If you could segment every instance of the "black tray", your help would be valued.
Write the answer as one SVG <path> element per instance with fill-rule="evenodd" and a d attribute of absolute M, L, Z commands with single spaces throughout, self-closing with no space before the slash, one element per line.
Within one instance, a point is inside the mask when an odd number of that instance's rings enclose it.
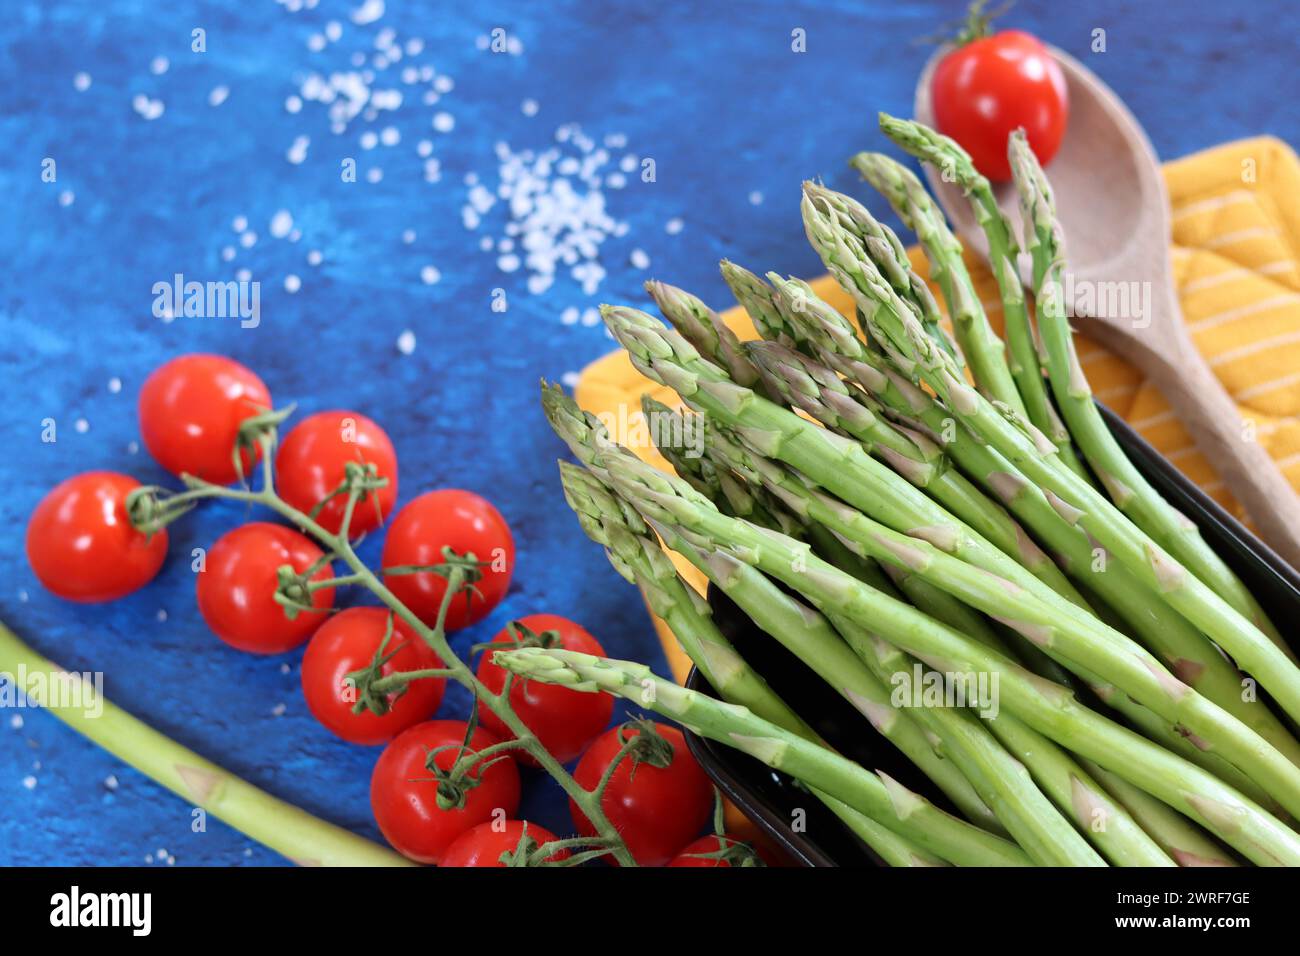
<path fill-rule="evenodd" d="M 818 802 L 782 774 L 737 751 L 687 732 L 686 738 L 692 753 L 724 794 L 795 860 L 807 866 L 879 866 L 883 863 Z M 712 588 L 708 597 L 718 625 L 748 661 L 790 705 L 837 749 L 866 766 L 882 769 L 950 811 L 946 798 L 879 734 L 863 733 L 864 719 L 796 657 L 758 629 L 724 595 Z M 1137 468 L 1166 499 L 1198 525 L 1204 538 L 1241 578 L 1295 649 L 1300 647 L 1300 574 L 1178 471 L 1119 417 L 1098 403 L 1109 426 Z M 686 686 L 712 693 L 702 676 L 692 668 Z M 805 814 L 800 833 L 792 825 L 799 811 Z"/>

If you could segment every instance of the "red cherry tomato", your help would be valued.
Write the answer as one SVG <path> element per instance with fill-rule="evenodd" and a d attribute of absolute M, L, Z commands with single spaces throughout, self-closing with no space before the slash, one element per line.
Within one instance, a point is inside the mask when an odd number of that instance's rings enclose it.
<path fill-rule="evenodd" d="M 146 380 L 139 395 L 138 412 L 143 443 L 157 462 L 174 475 L 187 473 L 218 484 L 229 484 L 238 478 L 233 459 L 239 427 L 245 419 L 271 408 L 271 395 L 262 380 L 244 365 L 222 356 L 206 354 L 187 354 L 176 357 L 156 369 Z M 240 452 L 245 477 L 261 455 L 256 447 Z"/>
<path fill-rule="evenodd" d="M 450 547 L 458 554 L 473 553 L 480 562 L 486 562 L 472 598 L 462 592 L 451 599 L 446 620 L 448 632 L 482 620 L 501 600 L 508 590 L 514 563 L 514 542 L 504 518 L 485 498 L 464 490 L 444 489 L 423 494 L 402 507 L 388 528 L 382 556 L 383 568 L 443 563 L 443 547 Z M 446 587 L 446 578 L 430 572 L 385 577 L 385 585 L 425 623 L 434 626 Z"/>
<path fill-rule="evenodd" d="M 313 611 L 300 611 L 292 621 L 286 617 L 284 608 L 273 599 L 278 585 L 278 569 L 286 564 L 303 573 L 322 556 L 322 552 L 310 539 L 287 527 L 257 521 L 234 529 L 219 539 L 207 553 L 204 569 L 197 574 L 197 603 L 204 620 L 219 638 L 238 649 L 260 654 L 280 653 L 301 645 L 324 621 L 335 596 L 331 587 L 315 591 L 312 596 Z M 328 563 L 312 576 L 315 581 L 333 577 Z"/>
<path fill-rule="evenodd" d="M 613 698 L 606 694 L 575 691 L 564 687 L 516 678 L 511 687 L 510 702 L 515 712 L 538 738 L 542 745 L 561 763 L 567 763 L 576 758 L 607 727 L 613 708 Z M 537 635 L 557 631 L 560 639 L 552 646 L 602 657 L 606 654 L 597 640 L 577 624 L 558 615 L 534 613 L 518 621 Z M 486 648 L 478 667 L 477 676 L 492 693 L 500 693 L 504 688 L 508 672 L 491 662 L 492 648 Z M 502 738 L 513 736 L 504 723 L 490 710 L 484 709 L 479 712 L 482 725 Z M 509 645 L 512 639 L 507 629 L 495 635 L 494 641 Z M 518 756 L 521 762 L 536 766 L 533 757 L 521 751 Z"/>
<path fill-rule="evenodd" d="M 691 754 L 680 731 L 658 722 L 653 726 L 671 748 L 671 762 L 664 768 L 640 761 L 633 772 L 633 758 L 625 757 L 616 768 L 600 804 L 611 824 L 619 831 L 633 857 L 642 866 L 663 866 L 699 834 L 712 814 L 713 796 L 711 783 Z M 609 730 L 595 741 L 576 766 L 575 780 L 589 790 L 595 787 L 622 746 L 624 737 L 638 737 L 641 731 L 627 724 Z M 571 799 L 570 808 L 577 831 L 584 836 L 595 836 L 595 828 Z"/>
<path fill-rule="evenodd" d="M 961 45 L 939 61 L 932 78 L 933 110 L 937 128 L 967 150 L 978 170 L 994 181 L 1008 180 L 1011 174 L 1007 153 L 1008 136 L 1018 128 L 1024 127 L 1030 147 L 1044 166 L 1055 156 L 1064 135 L 1068 118 L 1068 93 L 1063 71 L 1047 49 L 1037 38 L 1020 30 L 1008 30 Z"/>
<path fill-rule="evenodd" d="M 745 855 L 753 859 L 752 865 L 763 866 L 767 865 L 757 850 L 735 837 L 724 835 L 727 845 L 728 856 L 720 856 L 719 851 L 722 844 L 717 836 L 711 834 L 695 841 L 680 851 L 667 866 L 672 867 L 701 867 L 728 868 L 741 865 L 740 861 Z M 732 862 L 733 854 L 736 862 Z"/>
<path fill-rule="evenodd" d="M 389 484 L 356 503 L 350 526 L 350 535 L 355 536 L 378 527 L 391 512 L 398 495 L 398 464 L 395 449 L 384 430 L 371 419 L 354 411 L 336 410 L 315 414 L 303 420 L 284 437 L 276 459 L 277 484 L 280 495 L 295 508 L 308 513 L 336 489 L 345 478 L 345 466 L 350 462 L 374 464 L 380 476 L 388 479 Z M 342 523 L 348 496 L 339 494 L 324 505 L 316 520 L 328 531 L 337 533 Z"/>
<path fill-rule="evenodd" d="M 494 822 L 483 823 L 466 832 L 454 841 L 443 854 L 439 866 L 446 867 L 504 868 L 506 864 L 500 861 L 504 853 L 514 854 L 520 847 L 521 838 L 525 832 L 535 845 L 528 848 L 534 850 L 558 838 L 554 834 L 539 825 L 525 821 L 509 820 L 499 825 Z M 555 862 L 569 859 L 570 853 L 566 850 L 559 850 L 546 858 L 546 862 Z"/>
<path fill-rule="evenodd" d="M 437 720 L 419 724 L 404 731 L 389 744 L 377 762 L 372 775 L 370 793 L 372 810 L 380 830 L 394 849 L 416 862 L 436 864 L 453 841 L 470 829 L 493 818 L 498 812 L 508 818 L 516 813 L 521 792 L 517 765 L 508 757 L 485 766 L 477 765 L 469 775 L 478 784 L 466 789 L 463 807 L 442 810 L 438 805 L 438 784 L 426 763 L 429 753 L 441 747 L 434 760 L 437 767 L 449 771 L 455 763 L 458 749 L 465 739 L 467 724 L 461 721 Z M 499 741 L 480 727 L 470 739 L 470 751 L 476 753 Z"/>
<path fill-rule="evenodd" d="M 445 690 L 445 679 L 429 678 L 412 681 L 401 696 L 389 695 L 389 711 L 381 717 L 368 709 L 353 713 L 358 690 L 344 681 L 350 673 L 371 666 L 382 645 L 384 662 L 379 669 L 380 674 L 442 667 L 437 655 L 388 610 L 374 607 L 355 607 L 342 611 L 325 622 L 312 637 L 303 658 L 301 676 L 305 699 L 313 715 L 328 729 L 346 741 L 367 745 L 386 743 L 403 730 L 431 716 L 439 706 Z M 391 617 L 393 630 L 386 645 L 383 640 Z"/>
<path fill-rule="evenodd" d="M 26 552 L 29 563 L 41 584 L 55 595 L 75 602 L 92 603 L 113 600 L 140 589 L 157 574 L 166 555 L 168 536 L 164 529 L 149 537 L 133 528 L 125 509 L 125 497 L 140 484 L 133 477 L 111 472 L 86 472 L 67 479 L 50 491 L 33 510 L 26 532 Z"/>

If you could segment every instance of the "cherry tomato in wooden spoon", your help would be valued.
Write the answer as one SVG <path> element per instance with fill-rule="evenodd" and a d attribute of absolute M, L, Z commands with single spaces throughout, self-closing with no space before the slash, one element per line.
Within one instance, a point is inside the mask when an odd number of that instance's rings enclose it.
<path fill-rule="evenodd" d="M 971 23 L 958 40 L 958 46 L 937 64 L 930 82 L 934 117 L 939 131 L 957 141 L 971 156 L 976 168 L 991 180 L 1004 181 L 1012 176 L 1006 150 L 1011 132 L 1024 127 L 1030 145 L 1041 164 L 1047 165 L 1057 152 L 1065 133 L 1069 111 L 1065 76 L 1046 46 L 1034 36 L 1021 30 L 1006 30 L 988 36 L 989 25 L 977 8 L 973 10 Z"/>

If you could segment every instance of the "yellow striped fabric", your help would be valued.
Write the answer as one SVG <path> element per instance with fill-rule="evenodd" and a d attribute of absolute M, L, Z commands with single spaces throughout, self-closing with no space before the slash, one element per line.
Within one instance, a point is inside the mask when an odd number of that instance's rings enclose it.
<path fill-rule="evenodd" d="M 1172 260 L 1183 311 L 1194 340 L 1292 484 L 1300 489 L 1300 204 L 1300 161 L 1286 144 L 1269 136 L 1223 145 L 1165 165 L 1164 169 L 1171 202 L 1173 230 Z M 1119 413 L 1183 472 L 1239 517 L 1240 509 L 1160 394 L 1125 360 L 1082 338 L 1079 356 L 1097 397 Z M 618 351 L 585 368 L 575 391 L 578 402 L 590 411 L 624 421 L 639 410 L 640 395 L 647 390 L 672 406 L 679 403 L 672 391 L 648 382 L 632 367 L 625 353 Z M 968 255 L 967 262 L 992 324 L 1001 332 L 1002 317 L 996 283 L 983 263 Z M 690 666 L 667 627 L 655 621 L 675 676 L 682 680 Z M 851 316 L 852 304 L 828 276 L 812 282 L 819 295 Z M 731 309 L 723 317 L 742 339 L 756 336 L 743 310 Z M 647 443 L 638 443 L 637 453 L 667 470 L 667 464 Z M 703 591 L 702 575 L 675 557 L 684 577 Z M 926 277 L 926 260 L 918 248 L 909 250 L 914 268 Z"/>

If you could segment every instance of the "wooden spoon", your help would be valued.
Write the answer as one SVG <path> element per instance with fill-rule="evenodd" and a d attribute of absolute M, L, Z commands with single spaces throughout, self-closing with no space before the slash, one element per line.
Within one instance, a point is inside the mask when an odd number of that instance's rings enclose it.
<path fill-rule="evenodd" d="M 1060 150 L 1047 169 L 1067 244 L 1068 265 L 1065 295 L 1079 329 L 1133 363 L 1157 386 L 1239 502 L 1246 508 L 1264 540 L 1292 565 L 1300 569 L 1300 500 L 1263 447 L 1248 434 L 1236 406 L 1193 343 L 1184 324 L 1169 265 L 1170 224 L 1167 191 L 1153 148 L 1138 123 L 1116 95 L 1094 74 L 1062 50 L 1051 48 L 1067 79 L 1070 110 L 1069 125 Z M 959 186 L 945 182 L 927 165 L 929 184 L 963 240 L 987 256 L 987 243 Z M 916 90 L 914 109 L 918 121 L 934 125 L 930 88 L 933 69 L 946 50 L 939 50 L 926 66 Z M 1020 222 L 1016 192 L 1010 183 L 995 186 L 999 204 L 1017 229 Z M 1021 278 L 1032 287 L 1028 257 L 1021 257 Z"/>

